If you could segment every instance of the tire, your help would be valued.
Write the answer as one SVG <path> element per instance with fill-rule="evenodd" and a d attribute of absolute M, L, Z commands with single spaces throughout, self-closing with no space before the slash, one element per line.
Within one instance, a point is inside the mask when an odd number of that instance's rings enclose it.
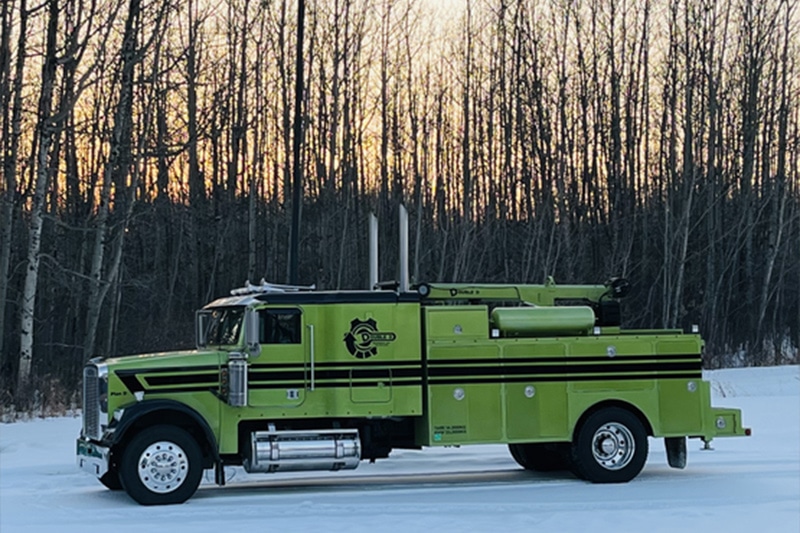
<path fill-rule="evenodd" d="M 123 451 L 119 471 L 119 476 L 123 487 L 131 498 L 143 505 L 155 505 L 183 503 L 194 494 L 201 480 L 203 469 L 201 449 L 196 440 L 184 430 L 174 426 L 160 425 L 147 428 L 133 437 Z"/>
<path fill-rule="evenodd" d="M 527 443 L 523 444 L 509 444 L 509 451 L 516 462 L 525 469 L 541 472 L 547 472 L 563 470 L 567 469 L 568 463 L 565 446 L 561 443 Z"/>
<path fill-rule="evenodd" d="M 609 407 L 591 414 L 582 424 L 570 449 L 570 458 L 573 471 L 577 476 L 594 483 L 616 483 L 627 482 L 636 477 L 642 470 L 646 461 L 648 452 L 648 442 L 646 430 L 638 417 L 626 410 L 616 407 Z"/>

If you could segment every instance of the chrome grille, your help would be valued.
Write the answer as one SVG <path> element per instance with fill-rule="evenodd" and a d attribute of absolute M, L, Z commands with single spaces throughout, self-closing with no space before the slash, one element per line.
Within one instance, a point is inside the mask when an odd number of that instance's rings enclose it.
<path fill-rule="evenodd" d="M 100 408 L 99 401 L 99 383 L 98 368 L 94 365 L 87 365 L 84 369 L 83 392 L 83 435 L 91 438 L 100 439 L 99 428 L 99 412 Z"/>

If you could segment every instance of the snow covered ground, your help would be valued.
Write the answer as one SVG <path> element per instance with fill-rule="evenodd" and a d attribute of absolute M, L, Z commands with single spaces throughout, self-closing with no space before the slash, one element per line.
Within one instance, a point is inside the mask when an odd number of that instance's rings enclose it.
<path fill-rule="evenodd" d="M 591 485 L 566 474 L 535 474 L 521 470 L 503 445 L 393 452 L 392 458 L 345 473 L 300 473 L 292 475 L 248 475 L 239 469 L 228 470 L 229 486 L 219 489 L 208 478 L 194 497 L 181 506 L 140 507 L 121 492 L 110 492 L 74 465 L 74 443 L 81 424 L 78 418 L 59 418 L 0 425 L 0 533 L 73 532 L 180 532 L 333 531 L 429 531 L 444 532 L 575 531 L 654 532 L 659 531 L 800 532 L 800 366 L 709 371 L 706 378 L 713 382 L 714 405 L 743 408 L 745 425 L 754 428 L 751 438 L 719 439 L 712 444 L 716 450 L 700 452 L 700 441 L 689 440 L 689 466 L 683 471 L 668 468 L 661 440 L 651 439 L 650 457 L 644 471 L 632 482 L 620 485 Z"/>

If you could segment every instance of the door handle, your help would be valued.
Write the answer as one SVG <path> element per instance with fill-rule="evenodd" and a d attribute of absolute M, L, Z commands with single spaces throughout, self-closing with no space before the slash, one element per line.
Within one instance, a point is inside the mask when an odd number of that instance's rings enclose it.
<path fill-rule="evenodd" d="M 315 352 L 314 331 L 314 327 L 312 324 L 308 324 L 307 327 L 309 331 L 310 355 L 310 391 L 315 391 Z"/>

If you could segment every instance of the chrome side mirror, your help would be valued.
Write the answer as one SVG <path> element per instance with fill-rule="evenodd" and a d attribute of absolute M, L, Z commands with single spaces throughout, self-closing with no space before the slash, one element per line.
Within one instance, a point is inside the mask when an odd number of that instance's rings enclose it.
<path fill-rule="evenodd" d="M 207 336 L 209 325 L 210 325 L 212 312 L 208 310 L 197 310 L 195 318 L 195 331 L 196 345 L 197 349 L 207 346 Z"/>

